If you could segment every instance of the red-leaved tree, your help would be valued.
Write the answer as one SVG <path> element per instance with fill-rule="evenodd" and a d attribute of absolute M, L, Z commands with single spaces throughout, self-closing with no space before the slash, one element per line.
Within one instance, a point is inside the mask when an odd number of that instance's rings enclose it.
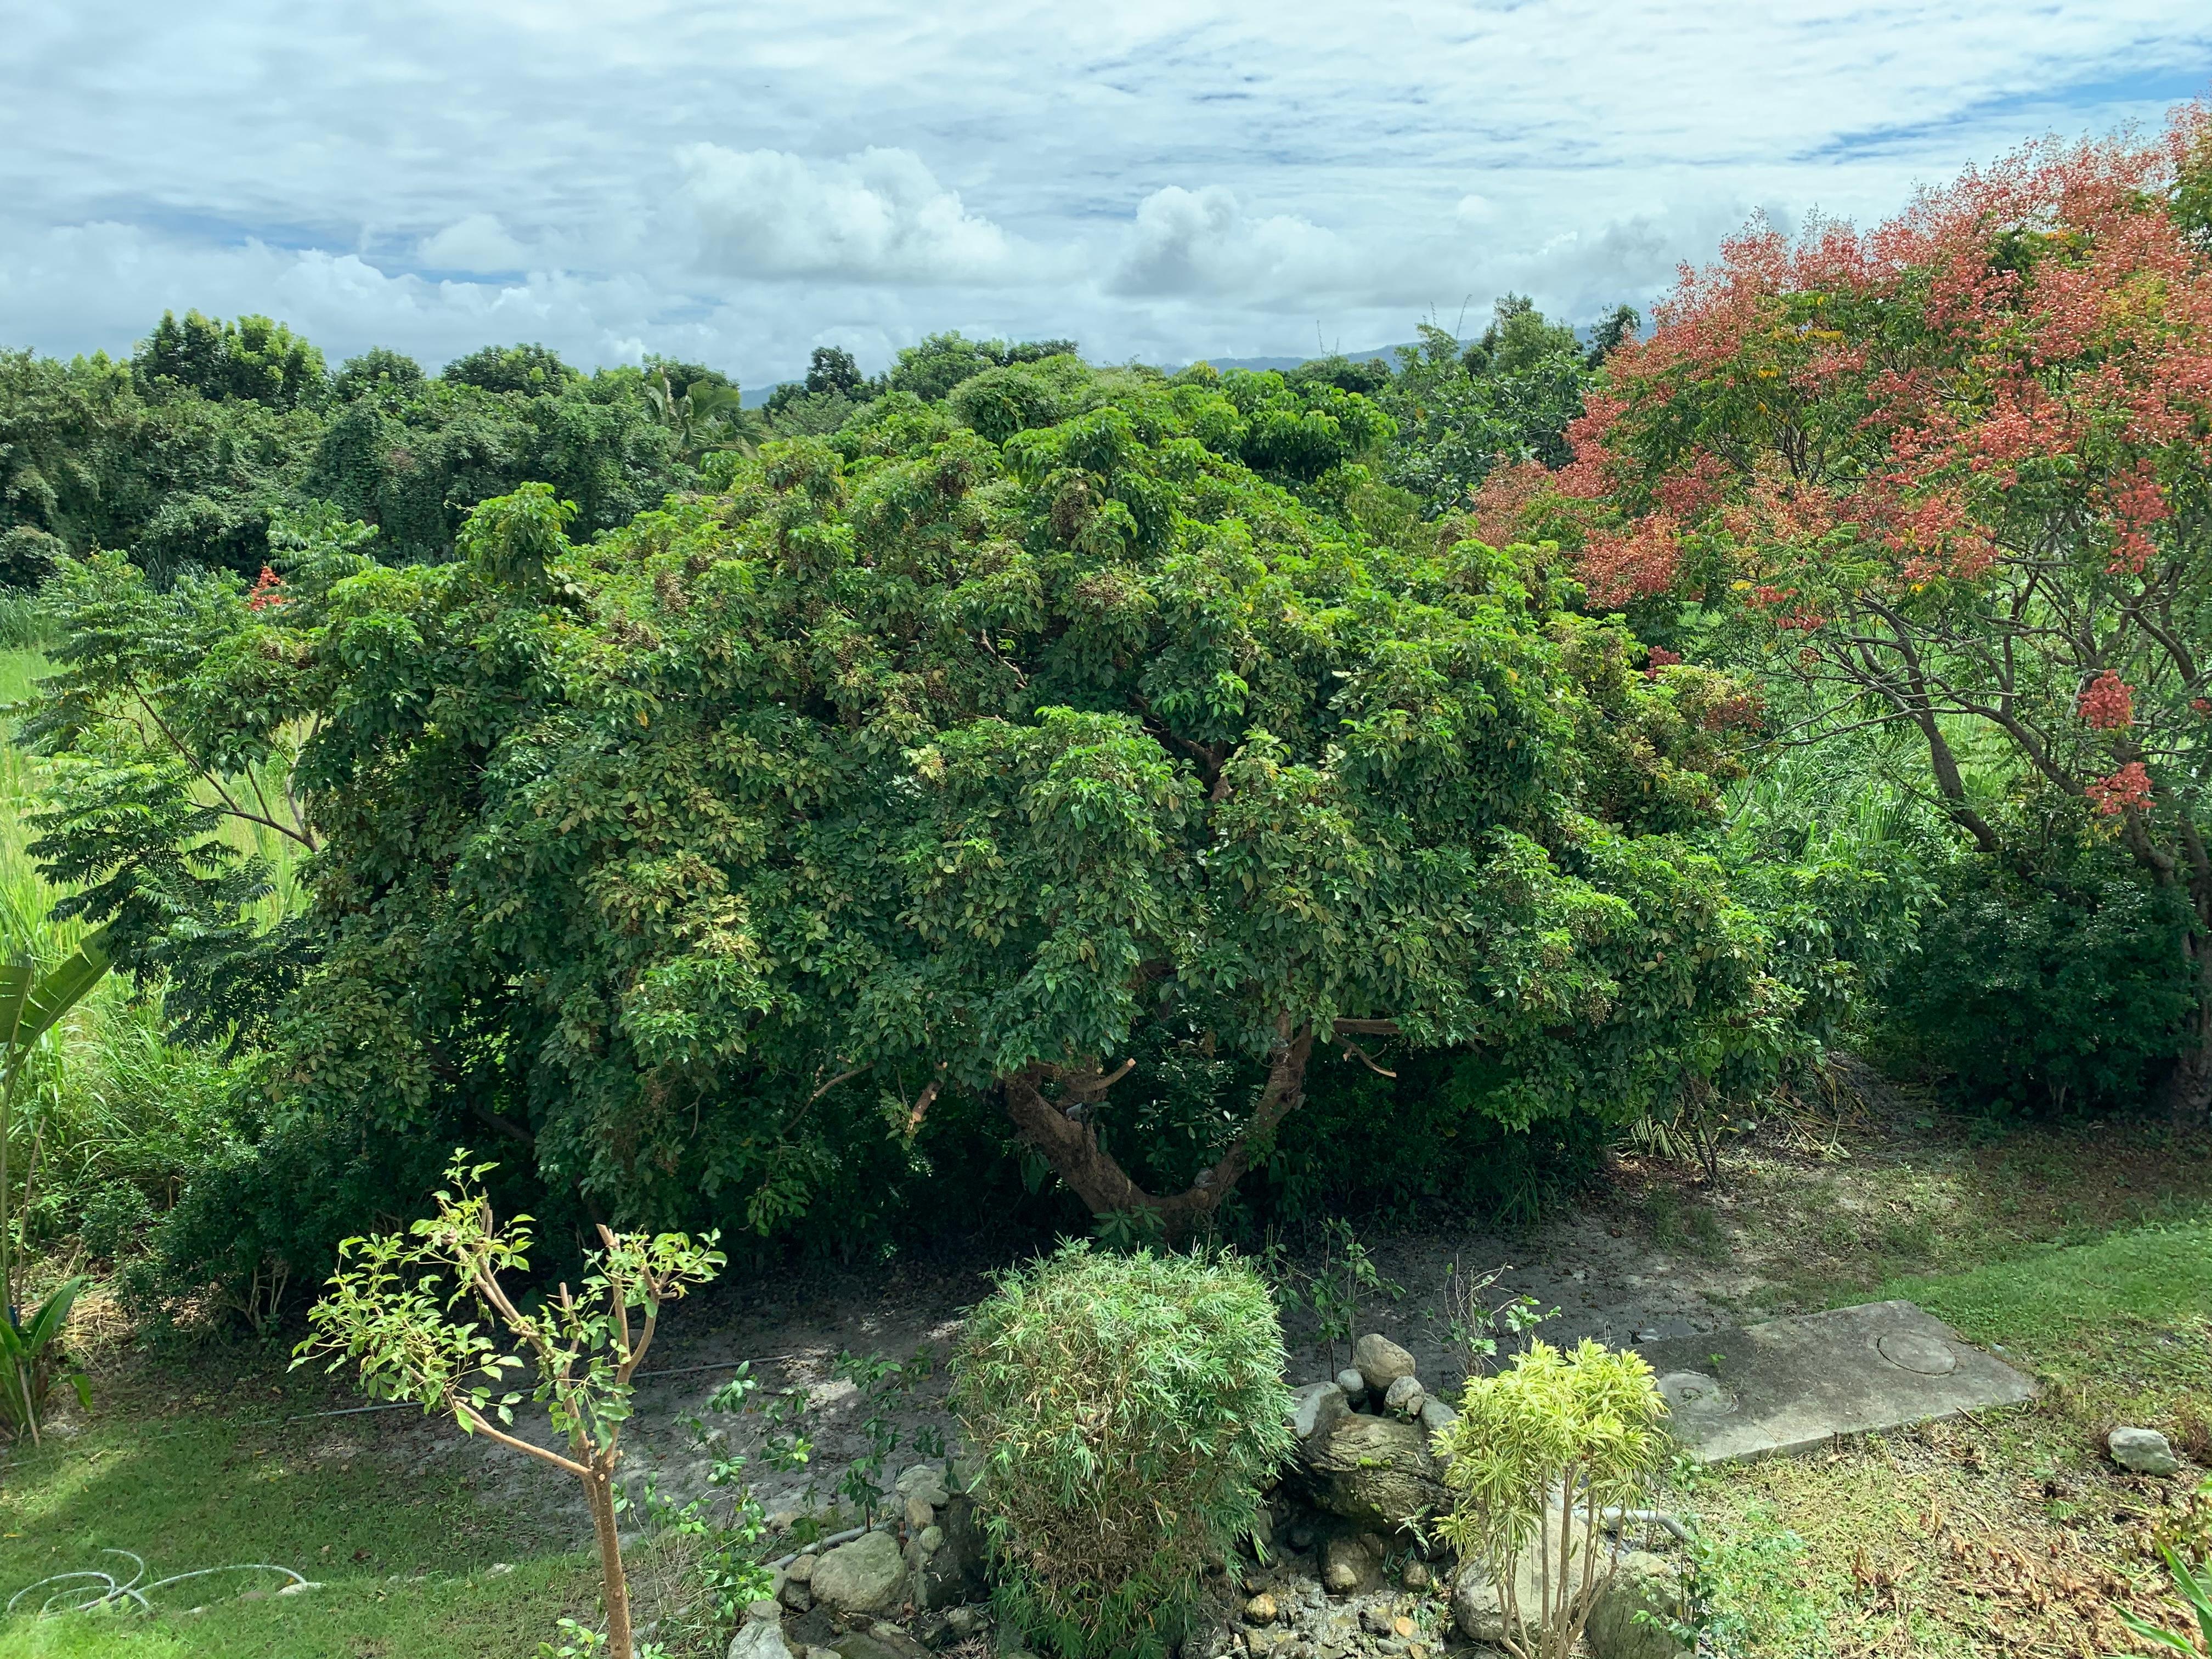
<path fill-rule="evenodd" d="M 2186 892 L 2200 925 L 2187 945 L 2201 1000 L 2195 1041 L 2174 1077 L 2174 1106 L 2197 1114 L 2212 1102 L 2212 862 L 2203 827 L 2212 724 L 2212 108 L 2179 108 L 2160 133 L 2076 145 L 2040 144 L 1921 196 L 1903 216 L 1869 232 L 1822 222 L 1794 240 L 1758 223 L 1726 245 L 1717 264 L 1683 275 L 1650 339 L 1622 348 L 1570 436 L 1575 459 L 1556 474 L 1498 476 L 1476 511 L 1492 531 L 1564 532 L 1595 605 L 1698 599 L 1752 634 L 1765 660 L 1798 678 L 1814 733 L 1888 722 L 1916 732 L 1931 794 L 1986 854 L 2002 849 L 2002 832 L 1968 797 L 1960 754 L 2007 757 L 2021 791 L 2063 798 L 2160 884 Z"/>

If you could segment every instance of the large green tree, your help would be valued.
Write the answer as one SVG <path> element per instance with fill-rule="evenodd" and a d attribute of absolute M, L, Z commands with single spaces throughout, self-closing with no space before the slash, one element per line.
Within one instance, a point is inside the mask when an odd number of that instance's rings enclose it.
<path fill-rule="evenodd" d="M 1089 1206 L 1186 1230 L 1214 1212 L 1300 1100 L 1318 1048 L 1383 1066 L 1392 1043 L 1464 1054 L 1479 1110 L 1508 1122 L 1588 1109 L 1620 1116 L 1763 1074 L 1781 1045 L 1790 999 L 1763 971 L 1764 938 L 1696 845 L 1744 710 L 1714 675 L 1683 667 L 1648 678 L 1624 631 L 1559 611 L 1534 557 L 1383 513 L 1358 459 L 1389 423 L 1356 394 L 1267 375 L 1092 374 L 1065 357 L 992 369 L 1024 382 L 937 404 L 890 392 L 828 438 L 768 444 L 718 493 L 683 497 L 587 545 L 570 539 L 575 509 L 540 484 L 478 505 L 449 565 L 374 563 L 359 532 L 313 524 L 281 590 L 215 578 L 157 595 L 118 565 L 88 567 L 72 590 L 73 668 L 38 729 L 85 760 L 41 849 L 114 914 L 119 960 L 264 986 L 266 1078 L 283 1109 L 414 1135 L 472 1113 L 612 1210 L 668 1216 L 708 1203 L 770 1231 L 834 1187 L 854 1138 L 913 1144 L 949 1097 L 990 1103 Z M 193 823 L 117 848 L 100 766 L 197 800 L 191 764 L 160 762 L 134 700 L 205 722 L 184 734 L 211 768 L 280 769 L 315 848 L 306 937 L 241 940 L 216 914 L 252 884 Z M 1202 1165 L 1154 1191 L 1142 1073 L 1177 1066 L 1212 1078 Z M 168 657 L 132 681 L 100 656 L 103 609 L 127 602 L 176 617 Z M 166 944 L 164 906 L 229 954 Z"/>

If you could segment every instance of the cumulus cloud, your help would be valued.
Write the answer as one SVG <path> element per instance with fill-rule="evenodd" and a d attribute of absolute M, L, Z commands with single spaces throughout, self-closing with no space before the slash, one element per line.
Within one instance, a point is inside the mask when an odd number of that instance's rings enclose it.
<path fill-rule="evenodd" d="M 1336 292 L 1358 284 L 1362 262 L 1351 246 L 1334 233 L 1297 216 L 1251 216 L 1228 186 L 1211 185 L 1194 191 L 1176 185 L 1158 189 L 1139 203 L 1128 244 L 1111 283 L 1115 292 L 1135 295 L 1238 295 L 1250 298 L 1302 296 Z"/>
<path fill-rule="evenodd" d="M 1419 0 L 1383 31 L 1348 32 L 1331 9 L 1243 4 L 1069 9 L 1046 29 L 1016 0 L 919 10 L 858 0 L 800 7 L 453 5 L 450 0 L 386 0 L 298 22 L 284 0 L 106 0 L 95 6 L 21 7 L 0 116 L 0 343 L 125 350 L 167 307 L 269 312 L 307 330 L 333 357 L 379 343 L 436 362 L 489 340 L 540 339 L 586 364 L 665 351 L 763 381 L 801 372 L 811 344 L 850 344 L 871 369 L 928 331 L 1078 338 L 1097 357 L 1161 362 L 1311 349 L 1320 329 L 1350 348 L 1405 338 L 1419 315 L 1475 317 L 1508 288 L 1580 322 L 1620 299 L 1644 305 L 1757 203 L 1870 218 L 2035 133 L 2097 131 L 2203 87 L 2212 74 L 2212 8 L 2151 0 L 2021 9 L 2015 0 L 1960 0 L 1950 7 L 1778 6 L 1767 0 L 1531 0 L 1480 8 Z"/>
<path fill-rule="evenodd" d="M 478 212 L 458 220 L 419 244 L 416 254 L 422 266 L 433 270 L 478 273 L 515 271 L 526 268 L 531 258 L 494 215 Z"/>
<path fill-rule="evenodd" d="M 920 157 L 908 149 L 872 147 L 840 161 L 815 161 L 778 149 L 734 150 L 702 143 L 679 151 L 688 198 L 696 211 L 709 264 L 732 275 L 770 278 L 826 277 L 852 281 L 988 283 L 1018 275 L 1024 262 L 1017 246 L 998 225 L 968 211 L 957 193 L 943 186 Z"/>

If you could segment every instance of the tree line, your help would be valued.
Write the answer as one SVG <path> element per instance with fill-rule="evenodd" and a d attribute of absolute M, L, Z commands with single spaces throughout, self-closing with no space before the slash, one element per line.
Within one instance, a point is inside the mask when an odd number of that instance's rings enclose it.
<path fill-rule="evenodd" d="M 33 548 L 53 668 L 22 728 L 52 767 L 34 851 L 186 1042 L 231 1055 L 234 1131 L 161 1225 L 174 1273 L 232 1275 L 312 1257 L 465 1141 L 509 1148 L 551 1212 L 860 1248 L 990 1192 L 1006 1214 L 1175 1238 L 1345 1203 L 1527 1205 L 1627 1132 L 1712 1159 L 1733 1123 L 1850 1041 L 1992 1110 L 2203 1109 L 2212 1066 L 2212 885 L 2199 830 L 2212 311 L 2203 116 L 2185 112 L 2162 138 L 2030 152 L 1872 232 L 1747 233 L 1639 328 L 1626 310 L 1583 336 L 1510 299 L 1476 340 L 1432 329 L 1389 365 L 1322 359 L 1287 374 L 1091 365 L 1068 343 L 928 339 L 873 379 L 832 349 L 757 412 L 709 373 L 669 363 L 579 375 L 537 347 L 473 353 L 436 376 L 377 352 L 337 372 L 276 324 L 167 319 L 127 364 L 6 359 L 9 549 Z M 149 478 L 103 434 L 180 430 L 234 471 Z M 207 534 L 169 535 L 205 499 Z"/>

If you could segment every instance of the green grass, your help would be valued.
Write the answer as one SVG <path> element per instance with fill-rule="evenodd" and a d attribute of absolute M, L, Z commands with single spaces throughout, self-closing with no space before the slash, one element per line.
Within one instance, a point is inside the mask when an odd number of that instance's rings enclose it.
<path fill-rule="evenodd" d="M 2199 1224 L 2151 1228 L 2112 1236 L 2094 1243 L 2042 1249 L 2023 1257 L 1954 1274 L 1899 1278 L 1882 1287 L 1881 1296 L 1912 1299 L 1976 1342 L 2000 1341 L 2028 1352 L 2057 1356 L 2076 1348 L 2083 1339 L 2124 1321 L 2157 1328 L 2212 1316 L 2212 1227 Z"/>
<path fill-rule="evenodd" d="M 2104 1458 L 2101 1435 L 2115 1421 L 2158 1427 L 2187 1447 L 2189 1425 L 2212 1390 L 2212 1224 L 2187 1220 L 2134 1227 L 2083 1243 L 2039 1247 L 1954 1272 L 1891 1276 L 1873 1294 L 1915 1301 L 1978 1344 L 1998 1344 L 2045 1386 L 2035 1403 L 1891 1434 L 1860 1437 L 1820 1455 L 1728 1467 L 1697 1474 L 1680 1500 L 1729 1535 L 1767 1514 L 1804 1540 L 1808 1549 L 1790 1580 L 1765 1587 L 1769 1596 L 1814 1607 L 1825 1620 L 1838 1652 L 1929 1659 L 2076 1659 L 2079 1654 L 2133 1651 L 2110 1609 L 2118 1601 L 2149 1616 L 2171 1616 L 2145 1528 L 2195 1484 L 2195 1472 L 2169 1484 L 2130 1480 Z"/>
<path fill-rule="evenodd" d="M 254 1580 L 198 1580 L 164 1591 L 157 1616 L 16 1618 L 0 1623 L 0 1659 L 99 1653 L 213 1656 L 231 1659 L 507 1659 L 532 1653 L 563 1611 L 589 1617 L 596 1577 L 590 1558 L 559 1548 L 568 1540 L 534 1513 L 517 1515 L 488 1503 L 459 1477 L 409 1471 L 377 1449 L 374 1431 L 332 1421 L 294 1424 L 206 1414 L 204 1407 L 171 1407 L 161 1415 L 145 1398 L 121 1401 L 72 1442 L 10 1455 L 0 1498 L 0 1600 L 47 1574 L 117 1565 L 102 1549 L 127 1549 L 145 1559 L 149 1579 L 204 1567 L 259 1562 L 292 1567 L 323 1586 L 301 1595 L 239 1600 Z M 483 1571 L 501 1559 L 516 1563 L 513 1572 L 488 1577 Z"/>

